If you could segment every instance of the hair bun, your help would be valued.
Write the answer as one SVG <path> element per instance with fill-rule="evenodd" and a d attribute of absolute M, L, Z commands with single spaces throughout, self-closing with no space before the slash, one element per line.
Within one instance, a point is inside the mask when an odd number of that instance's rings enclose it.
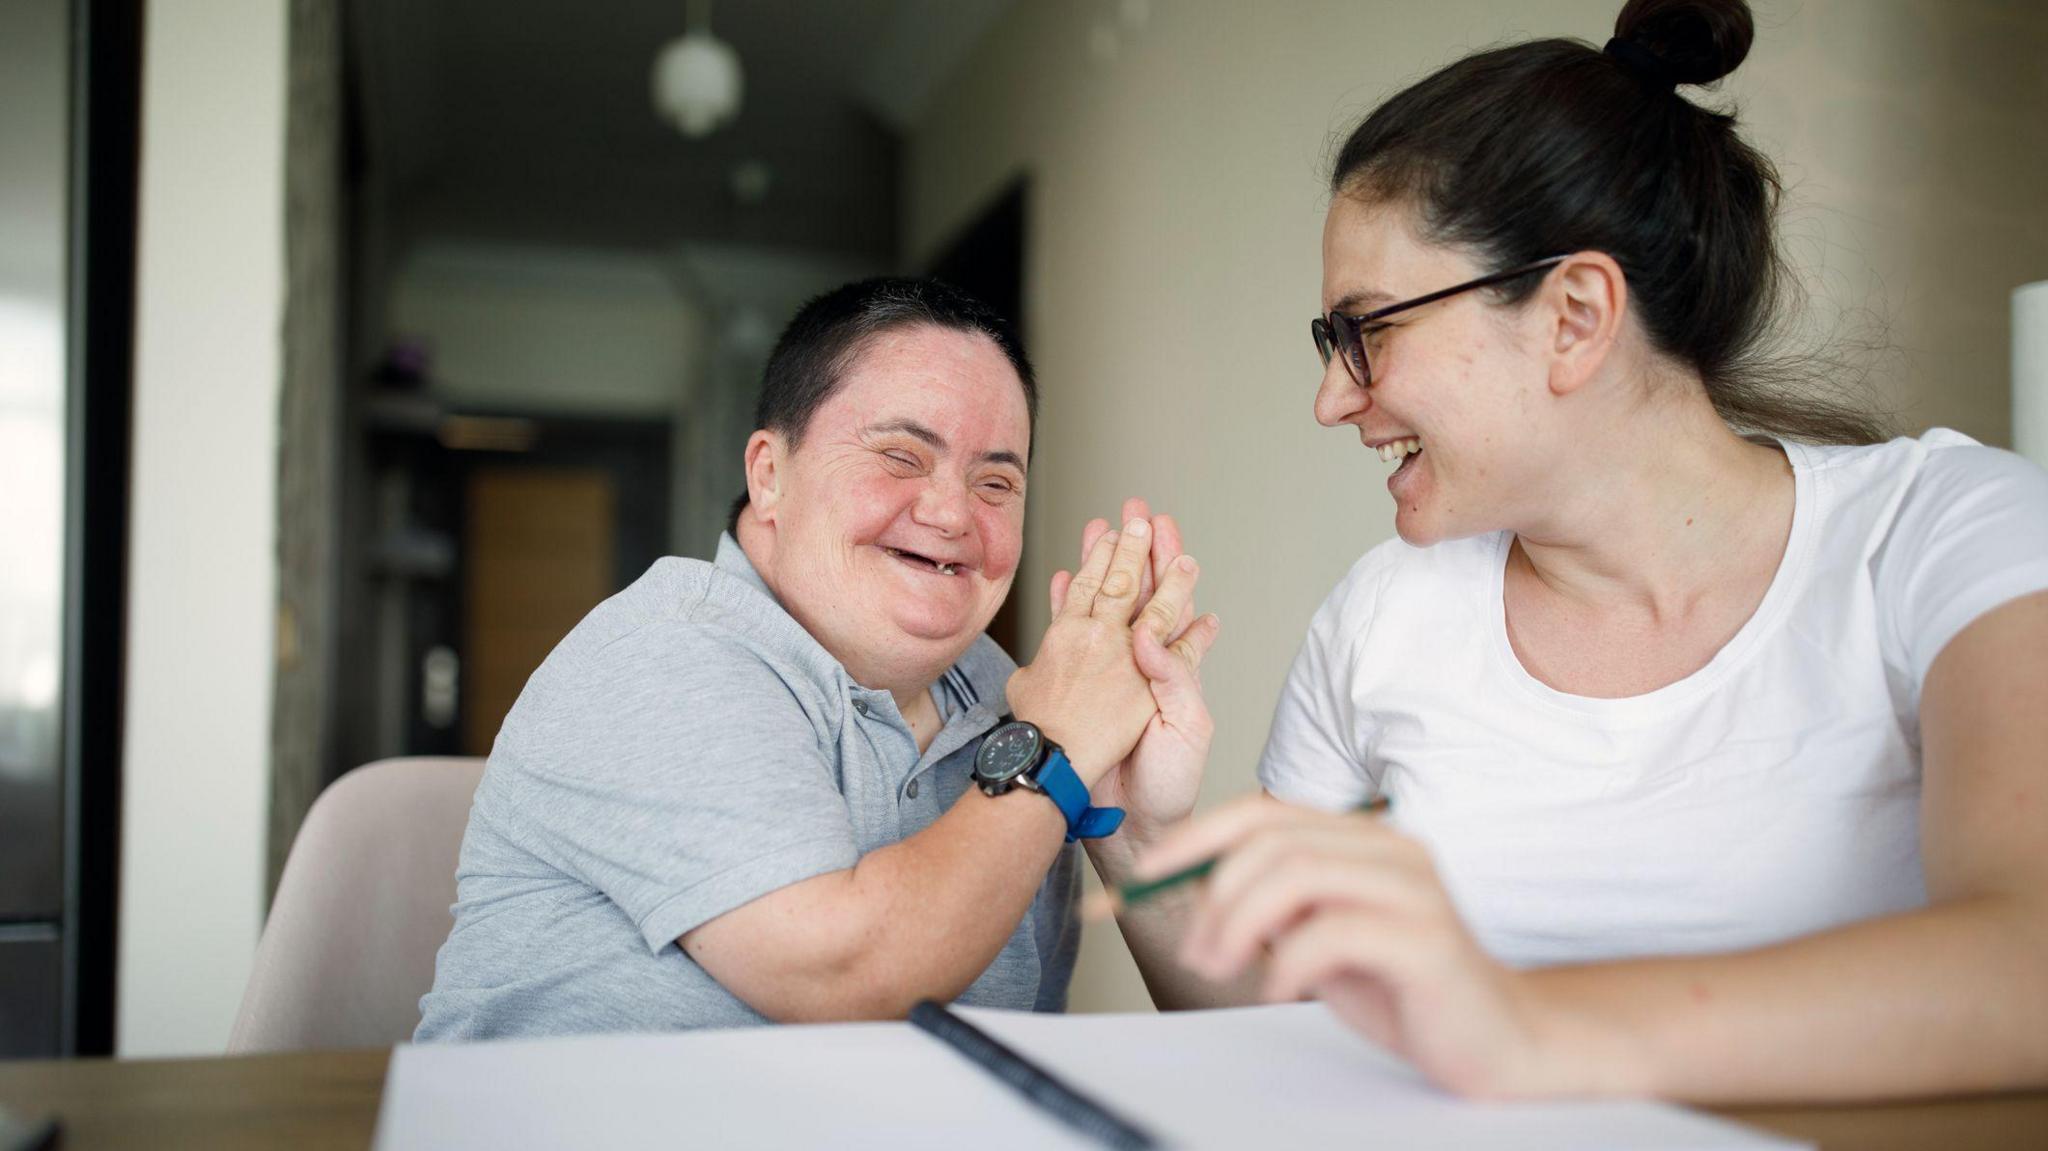
<path fill-rule="evenodd" d="M 1628 0 L 1615 22 L 1614 37 L 1635 42 L 1655 53 L 1677 84 L 1709 85 L 1731 73 L 1746 57 L 1755 35 L 1750 6 L 1743 0 Z"/>

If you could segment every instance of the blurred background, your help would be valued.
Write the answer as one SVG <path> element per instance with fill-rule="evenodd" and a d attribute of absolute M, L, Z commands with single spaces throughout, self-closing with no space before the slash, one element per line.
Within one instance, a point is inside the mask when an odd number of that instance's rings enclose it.
<path fill-rule="evenodd" d="M 1026 656 L 1046 619 L 1041 589 L 1076 548 L 1080 524 L 1135 493 L 1180 516 L 1225 631 L 1205 676 L 1219 728 L 1205 801 L 1249 790 L 1273 700 L 1310 614 L 1351 561 L 1392 533 L 1380 462 L 1311 419 L 1323 184 L 1331 143 L 1388 93 L 1471 49 L 1530 36 L 1608 37 L 1619 0 L 1238 3 L 1224 0 L 444 0 L 4 0 L 0 39 L 0 1055 L 213 1053 L 224 1045 L 279 868 L 312 798 L 350 767 L 395 754 L 482 755 L 532 667 L 583 614 L 664 554 L 708 556 L 734 494 L 760 368 L 784 320 L 810 294 L 877 271 L 939 272 L 1015 316 L 1040 369 L 1044 398 L 1023 567 L 997 637 Z M 1942 424 L 2002 446 L 2010 437 L 2010 292 L 2048 268 L 2048 8 L 2021 0 L 1759 0 L 1757 48 L 1720 94 L 1788 177 L 1785 236 L 1809 295 L 1801 337 L 1848 352 L 1828 381 L 1865 387 L 1907 433 Z M 1143 990 L 1112 929 L 1090 934 L 1071 1000 L 1076 1010 L 1145 1009 Z"/>

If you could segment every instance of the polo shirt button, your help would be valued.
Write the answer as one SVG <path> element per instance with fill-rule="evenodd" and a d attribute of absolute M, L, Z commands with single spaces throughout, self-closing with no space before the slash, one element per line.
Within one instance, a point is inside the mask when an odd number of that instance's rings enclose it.
<path fill-rule="evenodd" d="M 906 787 L 906 795 L 910 798 L 915 799 L 919 793 L 919 783 L 915 780 L 911 780 Z"/>
<path fill-rule="evenodd" d="M 853 703 L 853 707 L 859 715 L 866 716 L 869 714 L 869 707 L 867 703 L 864 699 L 856 699 Z"/>

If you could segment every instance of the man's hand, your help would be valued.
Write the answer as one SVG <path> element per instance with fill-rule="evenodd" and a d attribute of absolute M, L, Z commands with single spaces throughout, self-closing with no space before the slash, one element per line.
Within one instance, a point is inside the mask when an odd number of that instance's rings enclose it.
<path fill-rule="evenodd" d="M 1121 534 L 1106 531 L 1094 544 L 1081 570 L 1063 583 L 1059 607 L 1034 659 L 1011 677 L 1006 693 L 1014 715 L 1038 725 L 1050 739 L 1062 746 L 1075 770 L 1091 789 L 1134 745 L 1157 710 L 1150 683 L 1137 666 L 1131 621 L 1137 610 L 1152 538 L 1150 522 L 1135 518 Z"/>

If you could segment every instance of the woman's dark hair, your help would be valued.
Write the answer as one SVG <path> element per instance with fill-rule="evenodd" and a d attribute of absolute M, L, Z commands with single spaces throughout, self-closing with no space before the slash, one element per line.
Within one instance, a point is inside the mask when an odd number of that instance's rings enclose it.
<path fill-rule="evenodd" d="M 1469 250 L 1495 271 L 1582 249 L 1604 252 L 1622 266 L 1638 316 L 1656 350 L 1697 370 L 1721 418 L 1737 429 L 1820 443 L 1868 443 L 1886 438 L 1883 420 L 1848 403 L 1793 393 L 1781 385 L 1807 374 L 1768 353 L 1790 278 L 1774 232 L 1782 185 L 1773 164 L 1738 135 L 1734 116 L 1699 106 L 1674 92 L 1673 85 L 1712 85 L 1744 61 L 1753 40 L 1753 21 L 1745 0 L 1629 0 L 1615 22 L 1616 48 L 1605 52 L 1577 39 L 1542 39 L 1474 54 L 1439 70 L 1380 105 L 1345 141 L 1332 169 L 1332 193 L 1405 203 L 1414 208 L 1427 239 Z M 1540 281 L 1532 275 L 1496 289 L 1510 303 L 1526 299 Z"/>
<path fill-rule="evenodd" d="M 855 360 L 881 333 L 910 327 L 929 326 L 983 336 L 992 341 L 1012 365 L 1024 390 L 1030 428 L 1034 433 L 1039 401 L 1034 372 L 1013 325 L 988 305 L 963 290 L 933 278 L 877 277 L 844 285 L 805 302 L 783 330 L 769 358 L 756 411 L 755 427 L 784 433 L 792 448 L 799 445 L 814 414 L 839 390 Z M 729 512 L 727 530 L 735 533 L 750 497 L 743 491 Z"/>

